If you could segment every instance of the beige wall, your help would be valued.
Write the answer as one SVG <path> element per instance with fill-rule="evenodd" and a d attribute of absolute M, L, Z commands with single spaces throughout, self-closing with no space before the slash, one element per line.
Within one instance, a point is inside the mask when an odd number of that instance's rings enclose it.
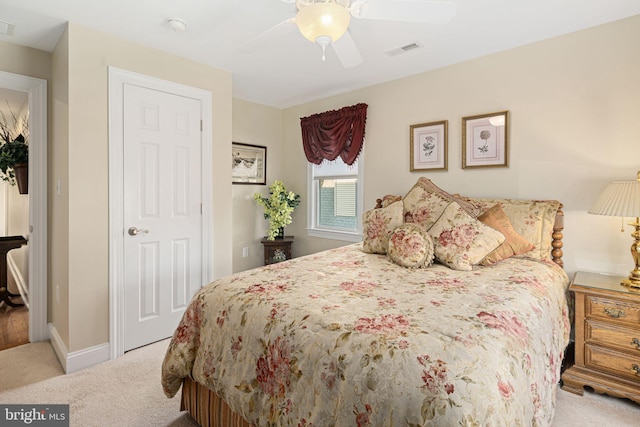
<path fill-rule="evenodd" d="M 35 49 L 0 41 L 0 58 L 2 58 L 0 70 L 17 74 L 48 80 L 51 75 L 51 54 L 41 50 Z"/>
<path fill-rule="evenodd" d="M 65 31 L 52 54 L 52 77 L 49 87 L 51 93 L 49 114 L 50 118 L 51 136 L 49 143 L 48 160 L 48 220 L 49 240 L 48 251 L 49 257 L 48 320 L 54 326 L 60 338 L 68 347 L 70 339 L 69 334 L 69 194 L 67 186 L 69 175 L 69 81 L 69 33 Z M 61 190 L 59 195 L 55 190 L 58 179 L 61 183 Z"/>
<path fill-rule="evenodd" d="M 258 208 L 253 198 L 253 193 L 260 192 L 266 196 L 268 192 L 268 187 L 275 179 L 282 179 L 283 164 L 282 159 L 282 110 L 241 100 L 233 99 L 233 141 L 242 143 L 265 146 L 267 147 L 266 185 L 233 185 L 233 203 L 232 207 L 233 223 L 233 272 L 243 271 L 263 264 L 263 249 L 260 241 L 265 235 L 269 223 L 263 219 L 262 208 Z M 243 248 L 248 248 L 249 256 L 243 259 Z"/>
<path fill-rule="evenodd" d="M 405 194 L 419 176 L 427 176 L 446 190 L 474 196 L 557 199 L 565 205 L 565 266 L 568 271 L 587 270 L 626 274 L 632 269 L 630 227 L 620 234 L 620 219 L 590 216 L 586 212 L 607 184 L 614 179 L 634 179 L 640 167 L 640 147 L 637 122 L 640 115 L 640 43 L 640 16 L 632 18 L 477 59 L 418 75 L 287 109 L 284 113 L 284 162 L 287 166 L 284 175 L 288 182 L 305 182 L 306 164 L 301 143 L 299 123 L 300 117 L 361 102 L 368 103 L 365 151 L 365 207 L 370 209 L 381 194 Z M 461 118 L 467 116 L 509 109 L 511 116 L 509 168 L 461 169 Z M 449 121 L 449 171 L 409 173 L 409 125 L 445 119 Z M 345 243 L 305 237 L 306 187 L 300 184 L 295 190 L 302 192 L 303 201 L 293 225 L 298 251 L 308 253 Z"/>
<path fill-rule="evenodd" d="M 63 238 L 52 242 L 52 252 L 57 253 L 59 242 L 62 255 L 68 251 L 68 276 L 66 282 L 62 272 L 56 276 L 55 286 L 68 286 L 68 350 L 72 352 L 109 341 L 108 201 L 108 67 L 112 66 L 134 72 L 207 90 L 212 93 L 213 103 L 212 121 L 213 125 L 213 260 L 214 276 L 218 277 L 231 273 L 231 191 L 230 175 L 231 137 L 231 76 L 226 72 L 145 47 L 71 23 L 63 40 L 54 54 L 54 62 L 59 60 L 60 75 L 53 81 L 54 85 L 65 85 L 64 67 L 67 66 L 68 102 L 64 103 L 64 93 L 57 99 L 54 108 L 60 108 L 60 121 L 64 122 L 65 111 L 68 107 L 68 139 L 64 134 L 64 123 L 60 123 L 60 134 L 56 134 L 55 147 L 67 152 L 56 158 L 51 178 L 55 181 L 60 180 L 63 196 L 54 200 L 54 211 L 62 214 L 61 222 L 68 222 L 68 246 Z M 54 313 L 60 311 L 64 315 L 64 303 L 54 307 Z M 54 327 L 58 327 L 58 317 L 54 315 Z"/>

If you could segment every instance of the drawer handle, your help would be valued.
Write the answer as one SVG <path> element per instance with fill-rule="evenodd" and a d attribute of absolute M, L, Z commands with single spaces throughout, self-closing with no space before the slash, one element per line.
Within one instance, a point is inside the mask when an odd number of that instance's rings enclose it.
<path fill-rule="evenodd" d="M 609 316 L 613 318 L 616 318 L 625 317 L 626 315 L 624 311 L 619 309 L 606 307 L 603 311 Z"/>
<path fill-rule="evenodd" d="M 633 345 L 637 348 L 636 349 L 640 350 L 640 339 L 637 338 L 633 338 L 631 342 L 631 345 Z"/>
<path fill-rule="evenodd" d="M 636 376 L 640 376 L 640 366 L 637 364 L 633 364 L 631 370 L 634 371 Z"/>

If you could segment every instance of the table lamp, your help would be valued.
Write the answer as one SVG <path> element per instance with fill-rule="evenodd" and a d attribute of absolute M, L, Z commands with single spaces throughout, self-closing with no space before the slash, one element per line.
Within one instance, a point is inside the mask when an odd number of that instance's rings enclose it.
<path fill-rule="evenodd" d="M 631 235 L 634 240 L 631 246 L 631 253 L 634 263 L 634 268 L 631 272 L 628 278 L 623 280 L 620 284 L 634 288 L 640 288 L 640 269 L 639 262 L 640 240 L 640 170 L 635 181 L 615 181 L 610 183 L 591 208 L 587 213 L 599 215 L 623 217 L 635 217 L 635 222 L 628 223 L 636 229 Z M 624 224 L 621 230 L 624 231 Z"/>

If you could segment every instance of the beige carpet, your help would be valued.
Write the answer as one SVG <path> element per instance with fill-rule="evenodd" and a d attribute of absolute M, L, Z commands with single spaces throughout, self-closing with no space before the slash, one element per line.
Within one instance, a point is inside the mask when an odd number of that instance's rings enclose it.
<path fill-rule="evenodd" d="M 123 357 L 68 375 L 63 375 L 49 342 L 30 344 L 0 352 L 0 403 L 24 403 L 43 404 L 70 403 L 70 426 L 92 427 L 115 426 L 145 427 L 149 426 L 192 427 L 196 425 L 188 415 L 179 412 L 179 395 L 172 399 L 167 399 L 161 390 L 159 374 L 168 339 L 127 353 Z M 587 392 L 581 397 L 559 389 L 557 406 L 553 427 L 639 426 L 640 405 L 625 399 L 619 399 Z"/>
<path fill-rule="evenodd" d="M 56 376 L 63 375 L 64 372 L 49 341 L 32 343 L 0 351 L 0 392 L 24 385 L 36 383 Z"/>

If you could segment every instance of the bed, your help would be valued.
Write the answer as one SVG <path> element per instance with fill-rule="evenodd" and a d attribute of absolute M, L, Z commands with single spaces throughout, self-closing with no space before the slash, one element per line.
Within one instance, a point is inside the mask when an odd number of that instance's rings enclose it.
<path fill-rule="evenodd" d="M 187 410 L 200 425 L 220 427 L 277 426 L 315 427 L 326 426 L 548 426 L 552 422 L 560 370 L 570 331 L 566 298 L 568 279 L 562 268 L 562 204 L 551 200 L 476 199 L 448 193 L 423 177 L 403 196 L 387 196 L 363 216 L 363 242 L 223 277 L 202 288 L 193 298 L 171 340 L 162 367 L 162 387 L 169 398 L 182 389 L 182 410 Z"/>

